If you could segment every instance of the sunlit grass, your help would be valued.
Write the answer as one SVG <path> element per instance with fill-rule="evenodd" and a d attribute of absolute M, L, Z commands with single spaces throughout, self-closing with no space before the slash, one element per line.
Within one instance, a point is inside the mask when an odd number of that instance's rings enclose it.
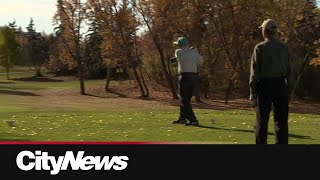
<path fill-rule="evenodd" d="M 42 96 L 40 92 L 54 91 L 77 90 L 79 87 L 79 83 L 76 79 L 62 82 L 30 82 L 7 80 L 0 78 L 0 141 L 97 141 L 101 142 L 110 141 L 182 142 L 225 144 L 254 144 L 254 135 L 253 128 L 255 121 L 255 111 L 233 110 L 223 111 L 213 110 L 195 109 L 196 114 L 201 124 L 201 127 L 186 127 L 182 125 L 173 125 L 170 123 L 178 118 L 178 108 L 165 106 L 160 107 L 146 106 L 141 107 L 132 100 L 130 102 L 122 101 L 113 101 L 109 103 L 108 99 L 93 98 L 88 96 L 81 97 L 77 96 L 71 97 L 67 94 L 51 96 Z M 320 135 L 318 128 L 320 124 L 320 116 L 309 114 L 290 114 L 289 122 L 290 128 L 290 144 L 320 144 Z M 90 80 L 85 82 L 87 88 L 94 87 L 105 84 L 105 80 Z M 270 120 L 269 139 L 269 143 L 274 143 L 273 125 L 272 116 Z M 10 126 L 7 121 L 12 121 L 16 122 L 15 126 Z M 27 77 L 31 74 L 26 73 L 23 77 Z M 30 93 L 26 95 L 18 93 Z"/>
<path fill-rule="evenodd" d="M 148 111 L 126 112 L 124 108 L 123 112 L 113 112 L 109 111 L 103 112 L 78 111 L 56 112 L 20 113 L 15 110 L 10 113 L 4 113 L 0 122 L 0 139 L 6 141 L 86 141 L 125 141 L 170 142 L 184 142 L 230 144 L 252 144 L 254 140 L 253 128 L 254 124 L 254 112 L 248 111 L 226 111 L 204 110 L 196 110 L 197 115 L 201 123 L 201 127 L 186 127 L 182 125 L 172 125 L 171 121 L 177 118 L 177 112 L 172 110 L 152 112 Z M 295 144 L 319 144 L 320 136 L 318 132 L 319 120 L 320 116 L 310 115 L 291 114 L 289 123 L 290 125 L 290 143 Z M 273 129 L 270 128 L 269 142 L 274 143 Z M 16 127 L 10 127 L 7 123 L 8 120 L 16 120 Z M 216 119 L 215 123 L 212 123 L 212 118 Z M 273 127 L 272 120 L 269 127 Z"/>

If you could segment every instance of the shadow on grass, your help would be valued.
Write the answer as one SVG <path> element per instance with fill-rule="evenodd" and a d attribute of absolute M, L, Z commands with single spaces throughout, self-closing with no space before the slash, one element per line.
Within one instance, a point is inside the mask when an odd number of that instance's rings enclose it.
<path fill-rule="evenodd" d="M 32 140 L 20 138 L 10 137 L 10 135 L 6 134 L 0 134 L 0 142 L 29 142 Z"/>
<path fill-rule="evenodd" d="M 12 95 L 25 96 L 40 96 L 40 95 L 30 92 L 18 91 L 4 90 L 0 90 L 0 94 Z"/>
<path fill-rule="evenodd" d="M 207 129 L 212 129 L 219 130 L 232 131 L 239 132 L 252 133 L 253 135 L 254 131 L 255 130 L 248 130 L 238 129 L 234 129 L 222 128 L 216 127 L 206 126 L 200 125 L 196 127 Z M 293 134 L 289 134 L 289 137 L 293 138 L 302 139 L 314 140 L 311 136 L 301 135 Z M 268 135 L 273 135 L 274 137 L 275 133 L 270 133 L 269 131 Z"/>
<path fill-rule="evenodd" d="M 32 76 L 34 77 L 19 78 L 15 78 L 11 80 L 17 81 L 32 82 L 63 82 L 63 80 L 54 79 L 46 77 L 38 77 Z"/>
<path fill-rule="evenodd" d="M 5 84 L 3 85 L 10 84 L 16 84 L 13 82 L 6 82 L 0 81 L 0 84 Z"/>
<path fill-rule="evenodd" d="M 249 110 L 253 109 L 248 106 L 243 106 L 229 105 L 225 105 L 224 103 L 216 101 L 216 102 L 211 104 L 206 102 L 202 102 L 191 102 L 193 108 L 195 109 L 214 110 Z M 148 99 L 143 99 L 146 100 L 155 101 L 163 103 L 166 105 L 174 106 L 179 107 L 179 99 L 169 99 L 151 98 L 146 98 Z M 134 99 L 133 97 L 132 99 Z"/>
<path fill-rule="evenodd" d="M 119 92 L 110 91 L 109 92 L 102 94 L 87 93 L 84 95 L 98 98 L 126 98 L 128 97 L 124 94 L 118 93 Z M 111 96 L 107 94 L 112 94 L 117 96 L 115 97 L 109 97 Z"/>
<path fill-rule="evenodd" d="M 241 102 L 232 102 L 228 105 L 226 105 L 223 101 L 219 100 L 207 100 L 207 102 L 200 102 L 202 103 L 195 102 L 191 102 L 194 109 L 216 110 L 239 110 L 254 111 L 254 108 L 251 107 L 248 102 L 244 100 Z M 319 103 L 297 102 L 292 102 L 290 105 L 289 111 L 290 113 L 309 114 L 320 115 L 320 105 Z M 172 106 L 179 106 L 178 101 L 179 100 L 173 99 L 161 99 L 157 98 L 159 99 L 151 99 L 153 100 L 164 103 L 164 104 Z M 274 113 L 271 110 L 270 114 Z"/>
<path fill-rule="evenodd" d="M 9 138 L 0 138 L 0 142 L 32 142 L 29 140 L 23 139 Z"/>

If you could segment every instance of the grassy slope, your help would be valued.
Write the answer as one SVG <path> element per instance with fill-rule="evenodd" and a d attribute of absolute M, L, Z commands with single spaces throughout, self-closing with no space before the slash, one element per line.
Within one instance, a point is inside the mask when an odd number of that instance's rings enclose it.
<path fill-rule="evenodd" d="M 62 94 L 74 89 L 77 91 L 78 81 L 54 82 L 33 82 L 11 81 L 4 80 L 4 76 L 0 76 L 0 141 L 137 141 L 180 142 L 243 144 L 252 144 L 254 140 L 253 128 L 255 116 L 254 111 L 232 110 L 225 111 L 198 109 L 195 110 L 198 117 L 203 127 L 185 127 L 181 125 L 172 125 L 171 121 L 176 119 L 178 115 L 178 108 L 169 106 L 163 106 L 140 100 L 124 99 L 112 99 L 98 98 L 86 96 L 80 98 L 75 95 Z M 297 144 L 318 144 L 320 141 L 320 134 L 318 131 L 320 115 L 304 114 L 290 114 L 290 142 Z M 105 82 L 102 80 L 93 80 L 86 83 L 87 87 L 94 87 Z M 273 125 L 272 120 L 270 123 L 270 138 L 269 142 L 274 144 Z M 18 126 L 14 127 L 9 127 L 6 121 L 11 119 L 16 120 Z M 217 120 L 214 124 L 210 121 L 213 117 Z M 26 72 L 25 76 L 30 76 Z M 45 94 L 49 92 L 54 94 Z M 22 92 L 26 94 L 18 94 Z M 61 93 L 57 95 L 54 93 Z"/>

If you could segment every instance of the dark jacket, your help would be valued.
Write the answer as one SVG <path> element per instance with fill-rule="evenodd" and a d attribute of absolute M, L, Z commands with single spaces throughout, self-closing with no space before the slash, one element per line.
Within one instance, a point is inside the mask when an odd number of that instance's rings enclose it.
<path fill-rule="evenodd" d="M 250 87 L 250 94 L 255 97 L 256 93 L 256 87 L 259 79 L 283 77 L 286 78 L 290 89 L 292 88 L 292 84 L 291 61 L 291 55 L 289 49 L 286 45 L 275 38 L 270 38 L 258 44 L 254 49 L 251 61 L 251 66 L 249 83 Z"/>

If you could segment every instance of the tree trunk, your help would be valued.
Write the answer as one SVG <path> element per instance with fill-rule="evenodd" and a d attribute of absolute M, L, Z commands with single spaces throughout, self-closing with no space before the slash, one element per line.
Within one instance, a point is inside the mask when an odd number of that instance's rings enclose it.
<path fill-rule="evenodd" d="M 203 37 L 205 32 L 203 28 L 203 24 L 204 24 L 202 16 L 203 13 L 200 8 L 199 4 L 193 4 L 195 12 L 193 22 L 193 30 L 194 34 L 195 42 L 196 47 L 199 51 L 201 54 L 201 49 L 203 42 L 202 43 Z M 199 81 L 194 94 L 196 102 L 200 103 L 202 102 L 201 97 L 202 90 L 201 86 L 202 86 L 200 78 Z M 199 76 L 200 77 L 200 70 L 198 70 Z M 200 68 L 199 66 L 198 68 Z"/>
<path fill-rule="evenodd" d="M 241 85 L 241 93 L 245 98 L 248 94 L 247 95 L 248 90 L 246 89 L 250 88 L 248 86 L 248 78 L 246 77 L 244 69 L 245 69 L 243 62 L 241 51 L 241 47 L 240 38 L 241 34 L 240 36 L 241 30 L 240 32 L 238 28 L 239 26 L 237 20 L 236 22 L 236 17 L 232 3 L 232 1 L 230 0 L 228 2 L 229 5 L 232 18 L 233 28 L 234 34 L 235 34 L 237 38 L 234 39 L 236 46 L 235 50 L 236 52 L 236 57 L 237 61 L 234 61 L 239 63 L 239 78 Z"/>
<path fill-rule="evenodd" d="M 241 60 L 239 62 L 239 72 L 240 70 L 239 75 L 241 77 L 239 77 L 241 85 L 241 94 L 244 98 L 249 96 L 249 84 L 248 80 L 249 80 L 248 76 L 247 76 L 245 71 L 244 70 L 243 64 Z"/>
<path fill-rule="evenodd" d="M 175 89 L 174 86 L 172 79 L 170 76 L 170 75 L 166 67 L 165 59 L 163 50 L 162 49 L 158 43 L 157 47 L 160 57 L 162 68 L 164 73 L 170 89 L 173 97 L 175 99 L 179 99 L 179 97 L 178 97 Z"/>
<path fill-rule="evenodd" d="M 110 71 L 111 73 L 111 69 L 108 65 L 107 71 L 106 82 L 105 86 L 105 90 L 106 92 L 110 92 L 109 86 L 110 84 L 111 79 L 111 75 Z"/>
<path fill-rule="evenodd" d="M 168 49 L 166 45 L 165 47 L 165 51 L 164 49 L 165 55 L 167 58 L 166 64 L 167 68 L 170 78 L 171 80 L 172 78 L 171 65 L 170 58 L 168 58 L 169 56 Z"/>
<path fill-rule="evenodd" d="M 74 54 L 76 54 L 75 58 L 76 56 L 76 60 L 78 67 L 78 72 L 80 84 L 80 94 L 82 95 L 86 95 L 85 89 L 84 76 L 85 76 L 84 72 L 84 68 L 83 57 L 81 55 L 80 37 L 80 32 L 79 32 L 80 30 L 79 29 L 77 34 L 78 34 L 77 38 L 75 42 L 76 46 L 76 53 Z M 80 27 L 80 26 L 81 25 L 77 26 Z"/>
<path fill-rule="evenodd" d="M 229 103 L 229 99 L 232 91 L 233 83 L 234 83 L 231 75 L 231 79 L 230 77 L 229 82 L 225 97 L 225 104 L 228 105 Z"/>
<path fill-rule="evenodd" d="M 149 97 L 149 90 L 145 82 L 144 76 L 143 75 L 141 66 L 139 66 L 139 70 L 141 77 L 142 83 L 146 91 L 146 97 Z"/>
<path fill-rule="evenodd" d="M 133 69 L 134 75 L 140 89 L 141 93 L 141 97 L 147 97 L 147 96 L 144 90 L 141 80 L 139 76 L 136 68 L 135 67 L 131 68 Z"/>
<path fill-rule="evenodd" d="M 6 72 L 7 80 L 10 80 L 10 56 L 7 57 L 7 61 Z"/>
<path fill-rule="evenodd" d="M 200 103 L 204 101 L 201 100 L 201 91 L 200 86 L 199 84 L 197 88 L 198 88 L 196 91 L 195 98 L 196 102 Z"/>
<path fill-rule="evenodd" d="M 41 67 L 37 65 L 35 68 L 36 68 L 36 75 L 35 73 L 36 77 L 43 77 L 42 73 L 41 72 Z"/>
<path fill-rule="evenodd" d="M 85 95 L 86 94 L 85 91 L 84 77 L 83 66 L 81 59 L 80 59 L 76 62 L 78 62 L 78 72 L 80 84 L 80 93 L 81 95 Z"/>
<path fill-rule="evenodd" d="M 7 80 L 10 80 L 10 67 L 8 65 L 6 68 L 6 74 Z"/>
<path fill-rule="evenodd" d="M 80 87 L 80 91 L 81 95 L 85 95 L 86 94 L 85 91 L 84 78 L 83 74 L 83 70 L 80 70 L 79 69 L 79 73 Z M 82 69 L 82 67 L 80 68 Z"/>

